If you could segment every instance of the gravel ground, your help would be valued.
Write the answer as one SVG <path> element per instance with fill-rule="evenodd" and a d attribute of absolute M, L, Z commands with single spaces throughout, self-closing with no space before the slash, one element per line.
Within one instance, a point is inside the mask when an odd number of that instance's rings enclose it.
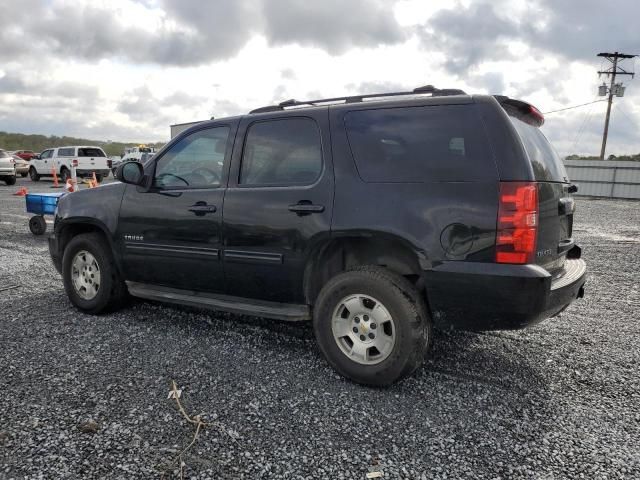
<path fill-rule="evenodd" d="M 386 390 L 366 389 L 339 378 L 323 361 L 309 327 L 223 314 L 212 314 L 139 301 L 119 313 L 97 317 L 81 314 L 70 305 L 48 256 L 46 239 L 29 234 L 23 198 L 9 196 L 20 184 L 41 192 L 46 185 L 20 180 L 16 187 L 0 187 L 0 289 L 19 285 L 0 294 L 0 478 L 160 478 L 167 464 L 192 440 L 193 430 L 167 397 L 172 379 L 180 386 L 186 410 L 215 424 L 203 429 L 193 447 L 183 455 L 185 478 L 232 478 L 363 479 L 373 464 L 388 478 L 640 478 L 640 301 L 638 275 L 640 268 L 640 202 L 579 199 L 575 231 L 591 270 L 586 295 L 559 317 L 525 331 L 480 334 L 436 332 L 434 348 L 424 366 L 410 378 Z M 164 478 L 179 476 L 178 470 L 167 470 Z"/>

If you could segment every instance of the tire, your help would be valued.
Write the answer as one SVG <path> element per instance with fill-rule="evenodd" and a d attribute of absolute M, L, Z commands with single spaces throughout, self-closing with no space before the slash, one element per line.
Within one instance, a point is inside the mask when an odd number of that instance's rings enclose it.
<path fill-rule="evenodd" d="M 101 183 L 103 180 L 103 175 L 101 174 L 96 174 L 96 179 L 97 183 Z"/>
<path fill-rule="evenodd" d="M 4 177 L 5 184 L 10 186 L 15 185 L 16 181 L 16 177 L 15 175 L 13 176 Z"/>
<path fill-rule="evenodd" d="M 64 287 L 69 299 L 79 310 L 92 314 L 96 314 L 116 310 L 123 305 L 128 295 L 126 286 L 117 269 L 112 252 L 107 242 L 101 234 L 95 233 L 88 233 L 73 237 L 64 249 L 62 264 L 62 272 Z M 94 283 L 87 285 L 93 291 L 77 289 L 74 279 L 79 282 L 81 270 L 85 272 L 87 281 L 94 279 Z M 83 257 L 89 261 L 85 263 L 86 268 L 75 268 L 82 263 Z M 95 278 L 99 278 L 99 286 L 95 288 Z M 72 274 L 72 269 L 77 271 L 78 275 Z M 96 262 L 91 261 L 90 255 Z M 78 257 L 78 263 L 75 262 Z"/>
<path fill-rule="evenodd" d="M 23 172 L 19 174 L 22 176 L 20 177 L 25 178 L 28 174 L 27 172 Z"/>
<path fill-rule="evenodd" d="M 40 175 L 39 175 L 34 167 L 31 167 L 29 170 L 29 175 L 31 180 L 35 182 L 39 181 L 40 179 Z"/>
<path fill-rule="evenodd" d="M 313 324 L 315 336 L 322 352 L 330 365 L 342 375 L 358 383 L 371 386 L 386 386 L 413 373 L 422 363 L 431 341 L 431 323 L 424 300 L 414 286 L 403 277 L 381 267 L 369 266 L 355 269 L 335 276 L 323 287 L 315 303 Z M 348 355 L 349 341 L 355 346 L 366 346 L 364 357 L 356 361 L 353 352 Z M 334 334 L 334 325 L 347 325 L 350 332 L 341 338 Z M 381 322 L 382 326 L 373 324 L 376 317 L 390 317 L 391 321 Z M 349 312 L 344 303 L 357 305 L 352 309 L 361 311 Z M 378 349 L 376 344 L 370 342 L 377 342 L 392 347 Z M 381 315 L 375 303 L 381 304 L 385 314 Z M 359 345 L 356 340 L 365 338 Z M 368 324 L 363 326 L 366 316 Z M 351 333 L 354 328 L 362 329 Z M 374 334 L 373 340 L 367 338 Z M 345 308 L 348 314 L 345 318 Z"/>
<path fill-rule="evenodd" d="M 45 219 L 42 215 L 35 215 L 29 219 L 29 228 L 32 234 L 37 235 L 42 235 L 46 232 L 47 226 Z"/>
<path fill-rule="evenodd" d="M 66 167 L 62 167 L 60 171 L 60 181 L 62 184 L 66 184 L 67 180 L 72 177 L 71 176 L 70 172 Z"/>

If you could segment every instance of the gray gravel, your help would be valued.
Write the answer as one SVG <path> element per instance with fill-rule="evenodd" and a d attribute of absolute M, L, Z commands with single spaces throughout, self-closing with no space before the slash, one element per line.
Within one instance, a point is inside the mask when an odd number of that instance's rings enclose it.
<path fill-rule="evenodd" d="M 48 184 L 19 180 L 17 187 L 0 187 L 0 288 L 19 285 L 0 294 L 0 478 L 160 478 L 162 470 L 191 439 L 194 432 L 167 397 L 172 379 L 182 388 L 185 409 L 217 425 L 205 428 L 193 447 L 184 456 L 184 478 L 230 478 L 363 479 L 371 466 L 378 463 L 386 478 L 640 478 L 640 302 L 638 272 L 640 268 L 640 202 L 579 199 L 575 231 L 591 270 L 586 297 L 557 318 L 525 331 L 479 334 L 438 332 L 428 361 L 414 376 L 387 390 L 366 389 L 339 378 L 323 361 L 308 325 L 294 325 L 223 314 L 214 314 L 138 301 L 118 313 L 97 317 L 81 314 L 68 303 L 59 277 L 50 263 L 45 238 L 29 234 L 23 199 L 9 195 L 21 184 L 43 192 Z"/>

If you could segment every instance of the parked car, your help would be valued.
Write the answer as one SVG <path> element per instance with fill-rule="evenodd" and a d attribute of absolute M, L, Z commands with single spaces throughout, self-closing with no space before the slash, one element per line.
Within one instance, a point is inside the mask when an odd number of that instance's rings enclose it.
<path fill-rule="evenodd" d="M 16 155 L 25 160 L 30 160 L 36 155 L 33 151 L 29 150 L 20 150 L 13 152 Z"/>
<path fill-rule="evenodd" d="M 26 177 L 29 171 L 30 165 L 29 161 L 24 159 L 14 153 L 12 156 L 14 160 L 14 164 L 17 175 L 18 173 L 22 177 Z"/>
<path fill-rule="evenodd" d="M 4 149 L 0 149 L 0 180 L 4 181 L 8 185 L 14 185 L 16 182 L 16 174 L 14 160 L 12 156 L 8 154 Z"/>
<path fill-rule="evenodd" d="M 533 105 L 503 96 L 469 95 L 456 89 L 441 90 L 428 86 L 411 91 L 301 102 L 291 101 L 257 109 L 246 115 L 203 122 L 178 135 L 145 165 L 127 161 L 117 170 L 118 183 L 65 196 L 60 200 L 49 248 L 71 302 L 80 310 L 96 314 L 120 306 L 128 293 L 142 298 L 294 321 L 312 320 L 316 339 L 328 362 L 342 375 L 366 385 L 386 385 L 413 372 L 421 364 L 431 341 L 432 326 L 481 330 L 522 328 L 558 314 L 585 291 L 586 267 L 572 233 L 575 187 L 570 183 L 563 164 L 539 128 L 545 119 Z"/>
<path fill-rule="evenodd" d="M 109 175 L 111 161 L 100 147 L 92 146 L 69 146 L 49 149 L 45 150 L 31 160 L 30 165 L 29 173 L 31 180 L 38 181 L 42 177 L 52 177 L 54 170 L 64 183 L 71 175 L 71 169 L 72 165 L 76 165 L 76 173 L 78 177 L 90 177 L 95 173 L 97 181 L 101 182 L 103 178 Z"/>

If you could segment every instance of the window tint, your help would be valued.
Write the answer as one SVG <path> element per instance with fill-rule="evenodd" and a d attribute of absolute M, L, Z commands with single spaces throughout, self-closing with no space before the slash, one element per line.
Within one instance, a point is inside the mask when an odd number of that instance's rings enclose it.
<path fill-rule="evenodd" d="M 223 167 L 229 129 L 228 127 L 216 127 L 195 132 L 181 139 L 167 150 L 157 162 L 154 181 L 154 185 L 160 188 L 197 188 L 219 186 L 222 177 Z"/>
<path fill-rule="evenodd" d="M 94 148 L 88 147 L 90 148 L 78 148 L 78 156 L 81 157 L 104 157 L 106 156 L 104 152 L 99 148 Z"/>
<path fill-rule="evenodd" d="M 562 161 L 552 146 L 538 127 L 526 123 L 512 116 L 511 119 L 523 143 L 526 152 L 533 167 L 535 179 L 541 181 L 568 182 L 568 175 Z"/>
<path fill-rule="evenodd" d="M 240 183 L 250 185 L 305 185 L 312 184 L 320 175 L 322 168 L 322 155 L 320 134 L 317 125 L 312 119 L 299 117 L 268 121 L 255 123 L 250 126 L 247 134 L 243 154 L 240 176 Z"/>
<path fill-rule="evenodd" d="M 442 106 L 408 107 L 353 111 L 346 114 L 345 123 L 349 141 L 359 174 L 365 182 L 427 182 L 487 180 L 497 178 L 496 168 L 479 118 L 472 105 L 446 105 Z"/>
<path fill-rule="evenodd" d="M 75 148 L 62 148 L 58 149 L 58 156 L 74 156 L 75 154 Z"/>

